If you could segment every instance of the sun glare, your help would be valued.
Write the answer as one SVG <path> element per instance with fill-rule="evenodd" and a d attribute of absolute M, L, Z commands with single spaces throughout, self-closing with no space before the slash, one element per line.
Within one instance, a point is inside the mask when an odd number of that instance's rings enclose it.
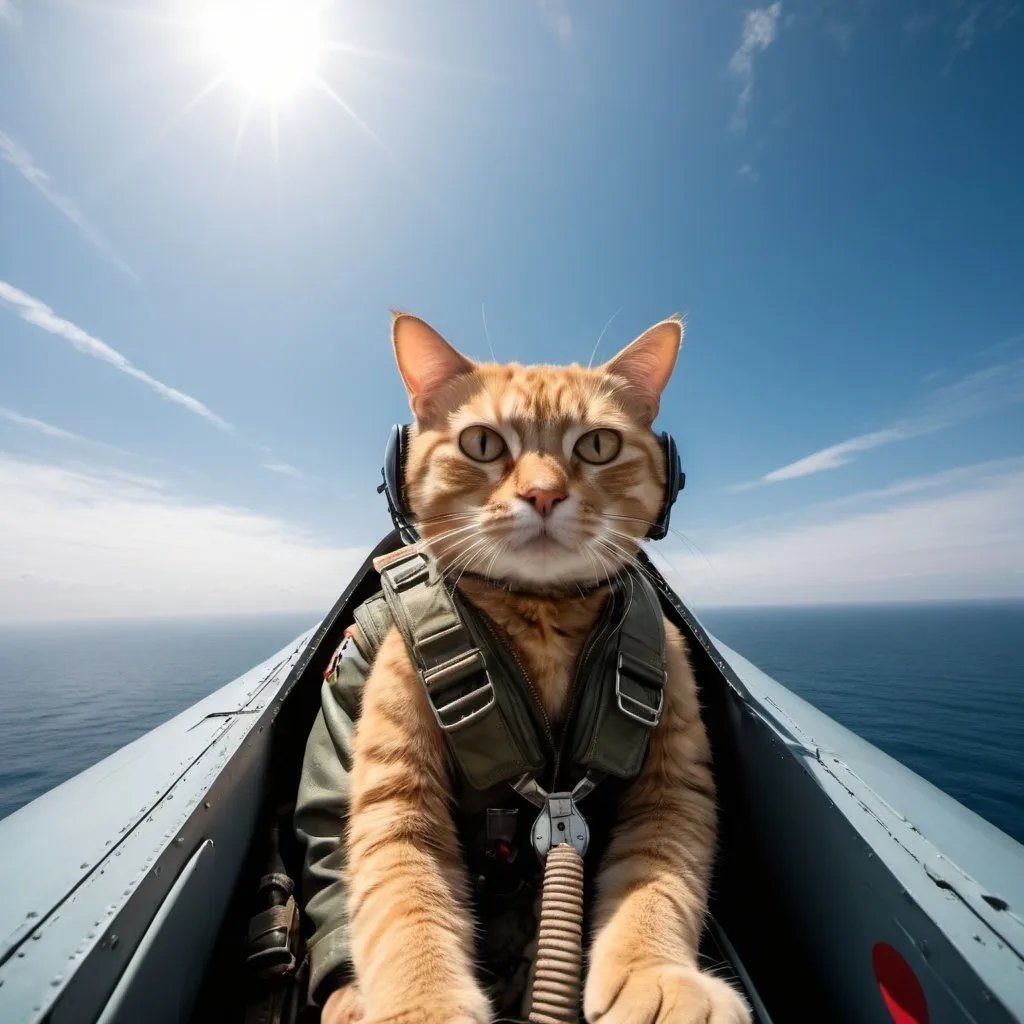
<path fill-rule="evenodd" d="M 203 43 L 209 56 L 218 66 L 220 74 L 251 97 L 277 107 L 305 88 L 315 84 L 326 45 L 320 18 L 320 6 L 301 0 L 233 0 L 210 4 L 202 18 Z"/>

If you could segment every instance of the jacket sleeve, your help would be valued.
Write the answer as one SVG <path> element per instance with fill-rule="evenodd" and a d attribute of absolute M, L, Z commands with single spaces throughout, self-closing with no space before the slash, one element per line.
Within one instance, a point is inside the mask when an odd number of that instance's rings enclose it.
<path fill-rule="evenodd" d="M 370 665 L 352 636 L 347 635 L 327 671 L 321 693 L 321 709 L 308 737 L 294 815 L 295 833 L 305 848 L 302 889 L 306 913 L 314 929 L 307 943 L 310 959 L 309 992 L 313 1002 L 321 1004 L 332 991 L 351 980 L 347 893 L 344 871 L 346 863 L 345 832 L 349 805 L 353 734 Z"/>

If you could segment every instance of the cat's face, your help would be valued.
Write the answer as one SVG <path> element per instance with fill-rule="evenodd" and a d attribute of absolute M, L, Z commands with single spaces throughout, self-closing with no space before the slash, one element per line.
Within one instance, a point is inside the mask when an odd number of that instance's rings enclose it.
<path fill-rule="evenodd" d="M 396 353 L 416 417 L 405 470 L 406 493 L 419 532 L 453 578 L 465 570 L 527 588 L 566 587 L 605 580 L 630 559 L 662 507 L 665 482 L 664 455 L 651 427 L 661 392 L 671 372 L 682 337 L 677 319 L 658 324 L 602 368 L 475 364 L 461 356 L 420 319 L 401 314 L 393 324 Z"/>

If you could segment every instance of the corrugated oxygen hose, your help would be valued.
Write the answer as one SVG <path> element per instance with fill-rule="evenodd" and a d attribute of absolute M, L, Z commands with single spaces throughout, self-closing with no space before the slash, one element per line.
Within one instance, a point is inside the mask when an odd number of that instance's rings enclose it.
<path fill-rule="evenodd" d="M 579 1024 L 582 975 L 582 937 L 584 882 L 584 865 L 580 853 L 570 845 L 563 843 L 552 848 L 547 854 L 544 872 L 537 954 L 530 997 L 529 1020 L 535 1024 Z"/>

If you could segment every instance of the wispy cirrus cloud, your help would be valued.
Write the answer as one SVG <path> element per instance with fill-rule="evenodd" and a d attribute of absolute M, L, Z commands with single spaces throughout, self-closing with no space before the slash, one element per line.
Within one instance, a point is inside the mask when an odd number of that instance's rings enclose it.
<path fill-rule="evenodd" d="M 15 0 L 0 0 L 0 21 L 10 26 L 20 26 L 22 19 L 20 8 Z"/>
<path fill-rule="evenodd" d="M 873 601 L 1024 597 L 1024 457 L 959 467 L 925 477 L 912 478 L 781 516 L 768 517 L 725 529 L 689 531 L 701 552 L 697 555 L 677 547 L 666 549 L 666 575 L 684 597 L 699 607 Z"/>
<path fill-rule="evenodd" d="M 288 463 L 275 460 L 269 460 L 261 463 L 262 468 L 267 470 L 290 478 L 296 480 L 304 480 L 305 476 L 302 471 Z"/>
<path fill-rule="evenodd" d="M 935 32 L 949 39 L 950 49 L 943 73 L 948 74 L 959 57 L 973 49 L 980 40 L 998 35 L 1006 25 L 1023 14 L 1024 10 L 1017 0 L 946 0 L 945 4 L 934 3 L 908 15 L 903 19 L 903 33 L 912 38 L 920 38 Z"/>
<path fill-rule="evenodd" d="M 366 555 L 366 548 L 337 545 L 294 522 L 242 508 L 177 496 L 143 478 L 95 467 L 71 468 L 0 454 L 0 537 L 0 621 L 297 611 L 325 613 Z"/>
<path fill-rule="evenodd" d="M 924 410 L 919 414 L 902 418 L 888 427 L 856 436 L 817 451 L 765 474 L 757 480 L 736 485 L 730 490 L 741 491 L 803 477 L 838 468 L 852 462 L 860 453 L 901 441 L 937 432 L 978 416 L 1024 401 L 1024 358 L 978 370 L 955 382 L 932 391 Z"/>
<path fill-rule="evenodd" d="M 730 59 L 728 68 L 741 84 L 741 89 L 730 125 L 733 131 L 742 132 L 746 130 L 748 119 L 748 109 L 753 97 L 755 55 L 767 49 L 775 40 L 782 9 L 782 3 L 778 0 L 769 6 L 746 12 L 740 45 Z"/>
<path fill-rule="evenodd" d="M 6 407 L 0 407 L 0 420 L 17 427 L 53 439 L 69 442 L 112 454 L 123 455 L 132 457 L 133 453 L 119 447 L 89 438 L 33 417 L 28 416 Z"/>
<path fill-rule="evenodd" d="M 99 231 L 86 217 L 74 200 L 54 190 L 50 175 L 38 165 L 30 152 L 23 146 L 4 132 L 0 130 L 0 159 L 12 167 L 73 225 L 106 261 L 138 283 L 140 277 L 115 251 Z M 5 9 L 0 5 L 0 13 Z"/>
<path fill-rule="evenodd" d="M 123 373 L 141 382 L 162 397 L 184 407 L 221 430 L 233 433 L 235 428 L 197 399 L 156 379 L 133 365 L 124 355 L 72 322 L 58 316 L 47 304 L 0 279 L 0 304 L 13 310 L 25 321 L 52 335 L 62 338 L 84 354 L 108 363 Z"/>

